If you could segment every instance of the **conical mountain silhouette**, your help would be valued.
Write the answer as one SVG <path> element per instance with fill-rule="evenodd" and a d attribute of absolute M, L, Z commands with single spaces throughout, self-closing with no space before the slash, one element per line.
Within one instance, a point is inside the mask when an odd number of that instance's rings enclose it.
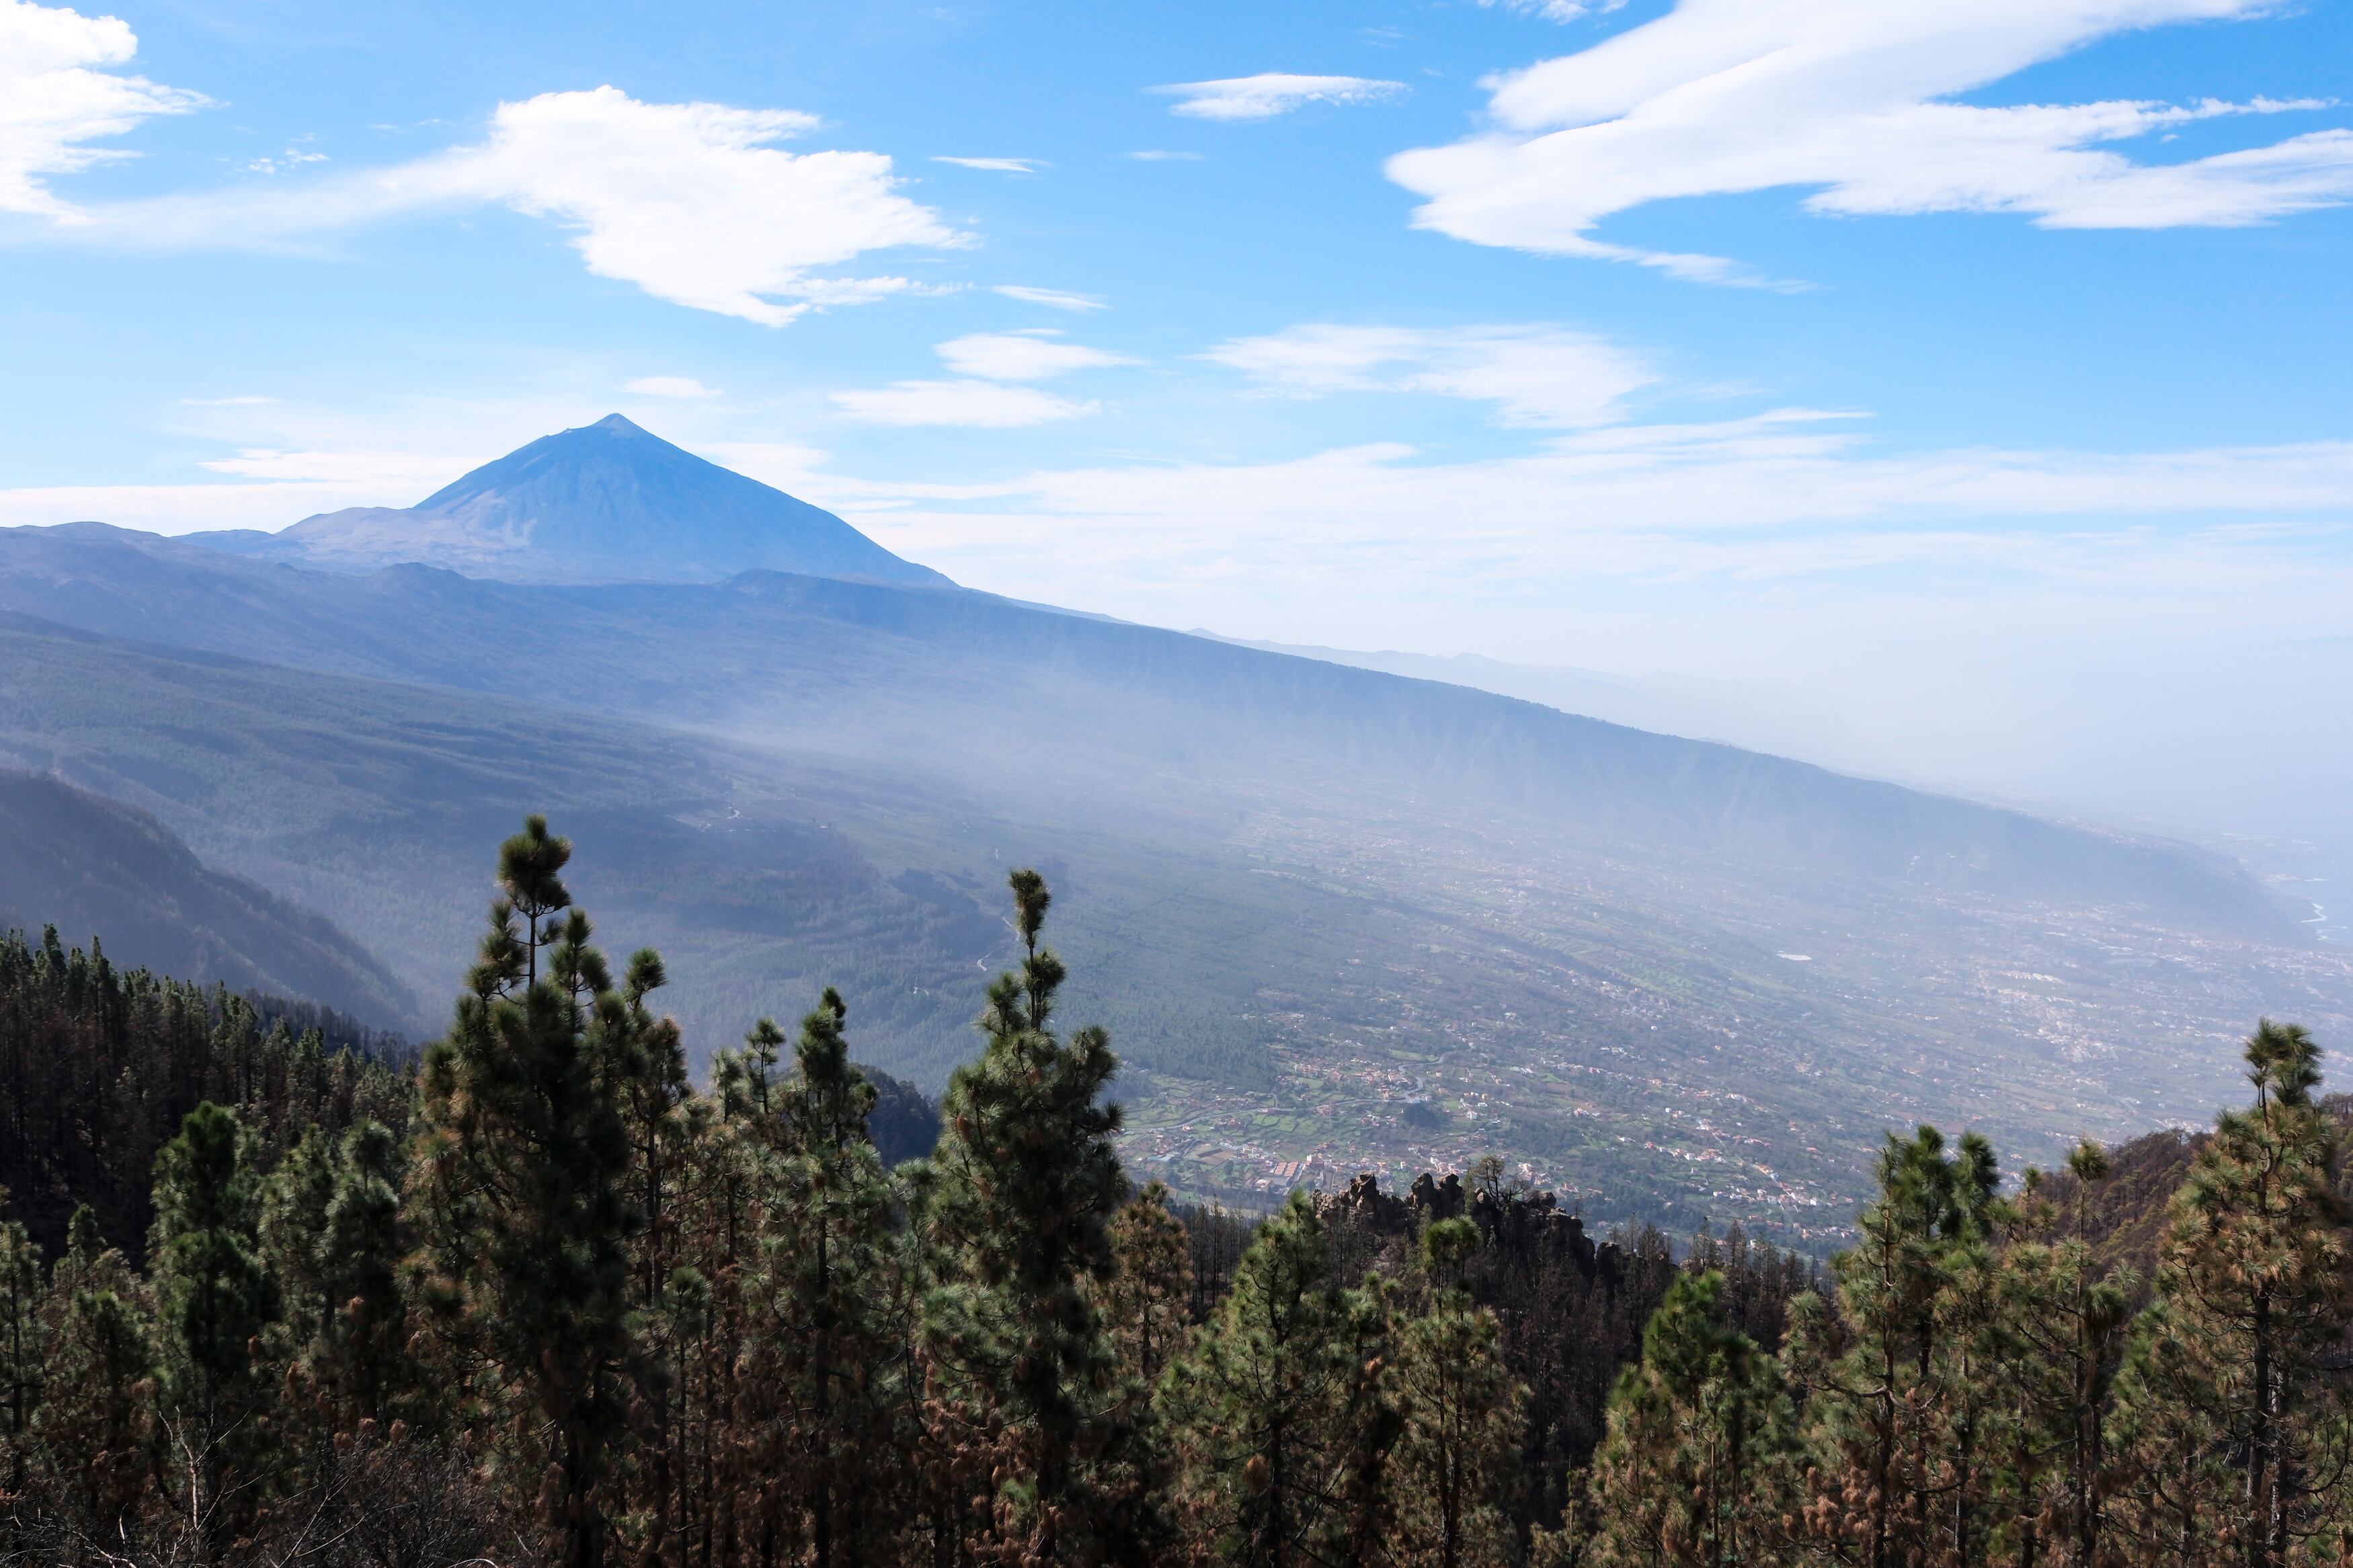
<path fill-rule="evenodd" d="M 684 451 L 616 413 L 594 424 L 543 437 L 468 474 L 409 509 L 357 508 L 313 516 L 275 534 L 247 531 L 194 535 L 193 541 L 239 553 L 338 570 L 366 571 L 408 562 L 445 567 L 473 576 L 531 583 L 708 582 L 754 568 L 898 584 L 950 585 L 945 576 L 890 552 L 830 512 Z"/>

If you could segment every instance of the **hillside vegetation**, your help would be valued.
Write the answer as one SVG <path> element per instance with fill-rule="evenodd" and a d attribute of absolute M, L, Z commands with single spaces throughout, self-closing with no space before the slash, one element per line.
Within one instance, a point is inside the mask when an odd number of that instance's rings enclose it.
<path fill-rule="evenodd" d="M 2200 1140 L 2073 1151 L 2064 1174 L 2007 1183 L 1979 1134 L 1887 1136 L 1852 1247 L 1822 1269 L 1733 1234 L 1672 1250 L 1654 1230 L 1600 1239 L 1495 1160 L 1398 1191 L 1368 1176 L 1250 1224 L 1172 1205 L 1123 1170 L 1111 1037 L 1069 1022 L 1068 967 L 1041 940 L 1051 897 L 1036 871 L 1012 874 L 1014 963 L 985 986 L 980 1051 L 952 1075 L 931 1156 L 892 1168 L 873 1142 L 877 1088 L 849 1058 L 853 1012 L 828 989 L 792 1038 L 763 1018 L 696 1089 L 654 951 L 609 961 L 571 889 L 572 847 L 533 817 L 499 850 L 495 901 L 448 1023 L 409 1080 L 364 1039 L 337 1049 L 227 996 L 111 968 L 55 942 L 0 943 L 0 1033 L 17 1094 L 12 1152 L 78 1119 L 0 1227 L 0 1561 L 69 1563 L 984 1564 L 1376 1563 L 1409 1568 L 1627 1563 L 2288 1563 L 2329 1561 L 2353 1542 L 2353 1489 L 2337 1458 L 2353 1443 L 2353 1217 L 2316 1044 L 2301 1027 L 2264 1022 L 2244 1048 L 2252 1097 Z M 2176 1175 L 2152 1251 L 2140 1252 L 2151 1193 Z M 168 1142 L 153 1131 L 195 1092 Z"/>
<path fill-rule="evenodd" d="M 79 941 L 104 932 L 117 963 L 225 985 L 301 997 L 368 1018 L 379 1027 L 414 1028 L 416 998 L 379 961 L 327 919 L 291 904 L 253 882 L 205 867 L 180 839 L 153 817 L 55 778 L 0 770 L 0 830 L 11 847 L 0 862 L 0 928 L 56 926 Z"/>

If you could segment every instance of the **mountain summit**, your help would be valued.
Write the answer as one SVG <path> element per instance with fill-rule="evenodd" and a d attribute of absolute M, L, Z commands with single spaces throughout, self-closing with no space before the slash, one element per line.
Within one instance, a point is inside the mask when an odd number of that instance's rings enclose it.
<path fill-rule="evenodd" d="M 543 437 L 468 474 L 409 509 L 355 508 L 313 516 L 276 533 L 241 531 L 189 536 L 193 542 L 242 555 L 360 573 L 408 562 L 444 567 L 472 576 L 527 583 L 711 583 L 750 569 L 908 585 L 950 586 L 947 577 L 892 553 L 830 512 L 689 453 L 615 413 L 594 424 Z"/>

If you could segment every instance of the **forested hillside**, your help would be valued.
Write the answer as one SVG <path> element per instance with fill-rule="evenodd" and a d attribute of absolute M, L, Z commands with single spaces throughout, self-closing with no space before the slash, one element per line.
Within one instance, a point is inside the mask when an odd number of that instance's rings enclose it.
<path fill-rule="evenodd" d="M 324 916 L 297 906 L 251 881 L 207 868 L 176 836 L 150 816 L 53 777 L 0 770 L 0 831 L 10 849 L 0 860 L 0 927 L 57 925 L 71 942 L 103 934 L 119 963 L 248 990 L 295 995 L 365 1016 L 377 1027 L 413 1027 L 417 997 L 378 959 Z"/>
<path fill-rule="evenodd" d="M 1480 1568 L 1525 1563 L 2287 1563 L 2333 1562 L 2353 1545 L 2353 1492 L 2338 1459 L 2353 1440 L 2353 1220 L 2316 1044 L 2299 1027 L 2264 1022 L 2244 1049 L 2252 1098 L 2198 1142 L 2076 1149 L 2063 1176 L 2005 1175 L 1978 1134 L 1887 1136 L 1853 1246 L 1826 1268 L 1734 1237 L 1592 1236 L 1497 1160 L 1389 1191 L 1370 1176 L 1253 1221 L 1171 1205 L 1121 1167 L 1113 1040 L 1068 1016 L 1066 964 L 1041 941 L 1051 896 L 1035 871 L 1011 876 L 1016 963 L 985 986 L 978 1052 L 952 1075 L 931 1156 L 892 1167 L 876 1145 L 877 1087 L 849 1058 L 856 1015 L 827 990 L 793 1037 L 761 1018 L 697 1087 L 653 951 L 609 961 L 570 888 L 572 847 L 534 817 L 500 849 L 496 900 L 443 1034 L 406 1066 L 388 1041 L 112 966 L 49 941 L 0 946 L 14 1193 L 0 1229 L 0 1562 L 51 1563 L 659 1564 L 1346 1563 Z M 2175 1189 L 2146 1243 L 2153 1193 Z"/>

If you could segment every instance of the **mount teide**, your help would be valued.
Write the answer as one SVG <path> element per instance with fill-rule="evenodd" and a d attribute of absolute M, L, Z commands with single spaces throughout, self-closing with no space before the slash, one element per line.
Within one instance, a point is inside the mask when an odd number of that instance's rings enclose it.
<path fill-rule="evenodd" d="M 409 509 L 356 508 L 314 516 L 277 533 L 240 531 L 193 536 L 202 543 L 236 553 L 346 572 L 364 572 L 396 563 L 433 564 L 475 576 L 522 583 L 713 582 L 752 568 L 908 585 L 949 586 L 948 578 L 895 556 L 829 512 L 682 450 L 616 413 L 594 424 L 545 437 L 468 474 Z"/>

